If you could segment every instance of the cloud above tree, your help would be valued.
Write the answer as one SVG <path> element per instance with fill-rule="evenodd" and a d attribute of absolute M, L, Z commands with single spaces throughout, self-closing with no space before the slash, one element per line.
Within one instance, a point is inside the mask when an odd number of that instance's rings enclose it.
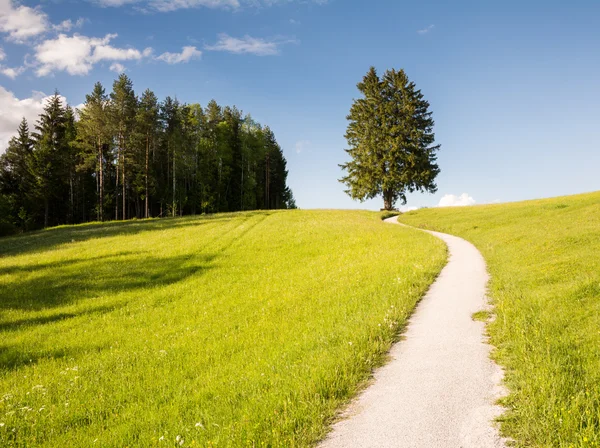
<path fill-rule="evenodd" d="M 476 203 L 475 199 L 468 194 L 464 193 L 458 196 L 451 194 L 444 195 L 439 202 L 438 207 L 443 207 L 464 206 L 470 206 Z"/>

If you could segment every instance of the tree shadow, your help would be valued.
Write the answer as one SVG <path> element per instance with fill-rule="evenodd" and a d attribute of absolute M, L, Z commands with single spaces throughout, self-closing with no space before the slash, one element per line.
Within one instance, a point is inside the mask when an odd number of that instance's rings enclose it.
<path fill-rule="evenodd" d="M 130 252 L 86 259 L 72 259 L 31 267 L 15 281 L 0 284 L 0 310 L 40 311 L 46 309 L 73 304 L 87 299 L 110 296 L 142 288 L 153 288 L 176 283 L 190 276 L 202 274 L 215 266 L 216 254 L 196 254 L 167 257 L 147 256 L 143 253 L 128 253 Z"/>
<path fill-rule="evenodd" d="M 167 230 L 176 228 L 180 229 L 217 223 L 218 222 L 225 223 L 242 216 L 248 219 L 259 214 L 270 214 L 266 211 L 256 211 L 252 212 L 243 212 L 212 215 L 203 215 L 179 218 L 170 218 L 124 221 L 120 221 L 101 223 L 91 223 L 72 226 L 61 226 L 15 236 L 0 238 L 0 257 L 20 255 L 33 252 L 43 252 L 71 242 L 80 242 L 92 239 L 103 238 L 125 235 L 132 235 L 143 232 Z"/>
<path fill-rule="evenodd" d="M 16 370 L 24 366 L 34 365 L 45 359 L 77 358 L 86 353 L 95 352 L 99 352 L 107 348 L 107 346 L 92 346 L 88 345 L 74 348 L 73 347 L 56 349 L 46 349 L 33 353 L 29 350 L 23 350 L 22 345 L 13 345 L 5 344 L 0 347 L 0 372 L 5 372 L 11 370 Z"/>
<path fill-rule="evenodd" d="M 87 258 L 71 258 L 62 260 L 58 262 L 29 264 L 25 265 L 16 265 L 0 266 L 0 275 L 26 274 L 47 269 L 64 268 L 91 260 L 98 262 L 104 259 L 114 259 L 115 257 L 119 257 L 133 255 L 139 255 L 139 252 L 127 251 L 129 252 L 118 252 L 113 254 L 94 257 L 93 259 Z"/>
<path fill-rule="evenodd" d="M 61 312 L 49 315 L 0 322 L 0 332 L 5 332 L 18 331 L 48 324 L 56 323 L 83 316 L 109 313 L 125 306 L 125 303 L 120 303 L 118 304 L 106 305 L 80 311 L 70 312 Z"/>

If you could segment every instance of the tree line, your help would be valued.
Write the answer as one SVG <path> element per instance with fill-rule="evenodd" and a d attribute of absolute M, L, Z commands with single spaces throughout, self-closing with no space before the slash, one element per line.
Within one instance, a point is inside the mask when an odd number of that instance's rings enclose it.
<path fill-rule="evenodd" d="M 123 73 L 113 83 L 112 90 L 108 95 L 100 82 L 96 84 L 79 111 L 65 105 L 57 92 L 50 98 L 32 129 L 24 118 L 0 160 L 0 233 L 29 230 L 56 225 L 100 221 L 265 209 L 295 208 L 294 196 L 287 184 L 286 160 L 272 130 L 258 123 L 235 107 L 221 107 L 212 99 L 204 109 L 198 104 L 186 104 L 168 96 L 162 103 L 150 89 L 136 97 L 131 79 Z"/>

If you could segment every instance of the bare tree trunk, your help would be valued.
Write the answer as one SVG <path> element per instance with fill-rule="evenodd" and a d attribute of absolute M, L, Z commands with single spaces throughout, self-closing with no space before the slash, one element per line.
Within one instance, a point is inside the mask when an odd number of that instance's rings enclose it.
<path fill-rule="evenodd" d="M 267 150 L 266 158 L 265 171 L 266 169 L 265 182 L 265 207 L 266 209 L 270 209 L 270 155 L 268 151 Z"/>
<path fill-rule="evenodd" d="M 104 199 L 104 186 L 103 163 L 103 155 L 102 144 L 99 139 L 98 143 L 99 155 L 99 213 L 99 220 L 104 221 L 103 215 Z"/>
<path fill-rule="evenodd" d="M 75 218 L 74 202 L 73 183 L 73 176 L 71 172 L 69 176 L 70 177 L 69 181 L 70 185 L 70 211 L 69 215 L 70 224 L 74 224 Z"/>
<path fill-rule="evenodd" d="M 86 197 L 85 182 L 81 182 L 81 201 L 82 221 L 80 222 L 85 223 L 86 221 L 86 213 L 85 215 L 86 209 L 85 205 L 86 203 Z"/>
<path fill-rule="evenodd" d="M 102 201 L 100 195 L 100 169 L 98 165 L 97 164 L 96 171 L 96 197 L 98 201 L 96 208 L 96 219 L 97 221 L 101 221 L 100 214 L 100 209 Z"/>
<path fill-rule="evenodd" d="M 122 165 L 123 163 L 122 170 L 122 196 L 123 194 L 122 201 L 122 214 L 123 220 L 126 220 L 126 189 L 125 170 L 126 172 L 125 163 L 125 148 L 123 148 L 122 153 Z"/>
<path fill-rule="evenodd" d="M 243 154 L 242 152 L 241 159 L 241 165 L 240 163 L 241 169 L 241 177 L 240 196 L 240 211 L 244 211 L 244 165 Z"/>
<path fill-rule="evenodd" d="M 118 211 L 119 202 L 118 198 L 119 192 L 119 180 L 120 172 L 119 170 L 120 166 L 121 150 L 119 145 L 117 155 L 116 177 L 115 199 L 115 220 L 119 220 L 119 209 Z"/>
<path fill-rule="evenodd" d="M 45 208 L 44 215 L 44 227 L 46 228 L 48 227 L 49 217 L 49 202 L 47 197 L 45 197 L 44 200 L 44 210 Z"/>
<path fill-rule="evenodd" d="M 176 215 L 176 163 L 175 150 L 173 150 L 173 205 L 172 216 L 175 217 Z"/>
<path fill-rule="evenodd" d="M 145 171 L 145 218 L 149 218 L 149 200 L 148 196 L 149 192 L 148 186 L 149 164 L 149 137 L 150 136 L 146 135 L 146 148 Z"/>

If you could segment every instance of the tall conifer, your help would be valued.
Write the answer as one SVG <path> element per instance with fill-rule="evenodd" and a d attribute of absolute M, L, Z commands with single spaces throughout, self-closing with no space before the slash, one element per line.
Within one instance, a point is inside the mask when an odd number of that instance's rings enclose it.
<path fill-rule="evenodd" d="M 405 204 L 407 192 L 422 191 L 436 192 L 437 188 L 434 181 L 440 170 L 436 162 L 436 154 L 441 145 L 434 145 L 433 121 L 428 102 L 424 98 L 421 92 L 408 78 L 404 71 L 388 70 L 380 80 L 373 66 L 357 86 L 363 97 L 355 100 L 347 118 L 349 122 L 346 134 L 349 147 L 346 151 L 351 157 L 350 161 L 339 166 L 348 173 L 340 181 L 347 186 L 346 194 L 361 201 L 379 196 L 383 197 L 385 210 L 391 210 L 399 199 Z"/>

